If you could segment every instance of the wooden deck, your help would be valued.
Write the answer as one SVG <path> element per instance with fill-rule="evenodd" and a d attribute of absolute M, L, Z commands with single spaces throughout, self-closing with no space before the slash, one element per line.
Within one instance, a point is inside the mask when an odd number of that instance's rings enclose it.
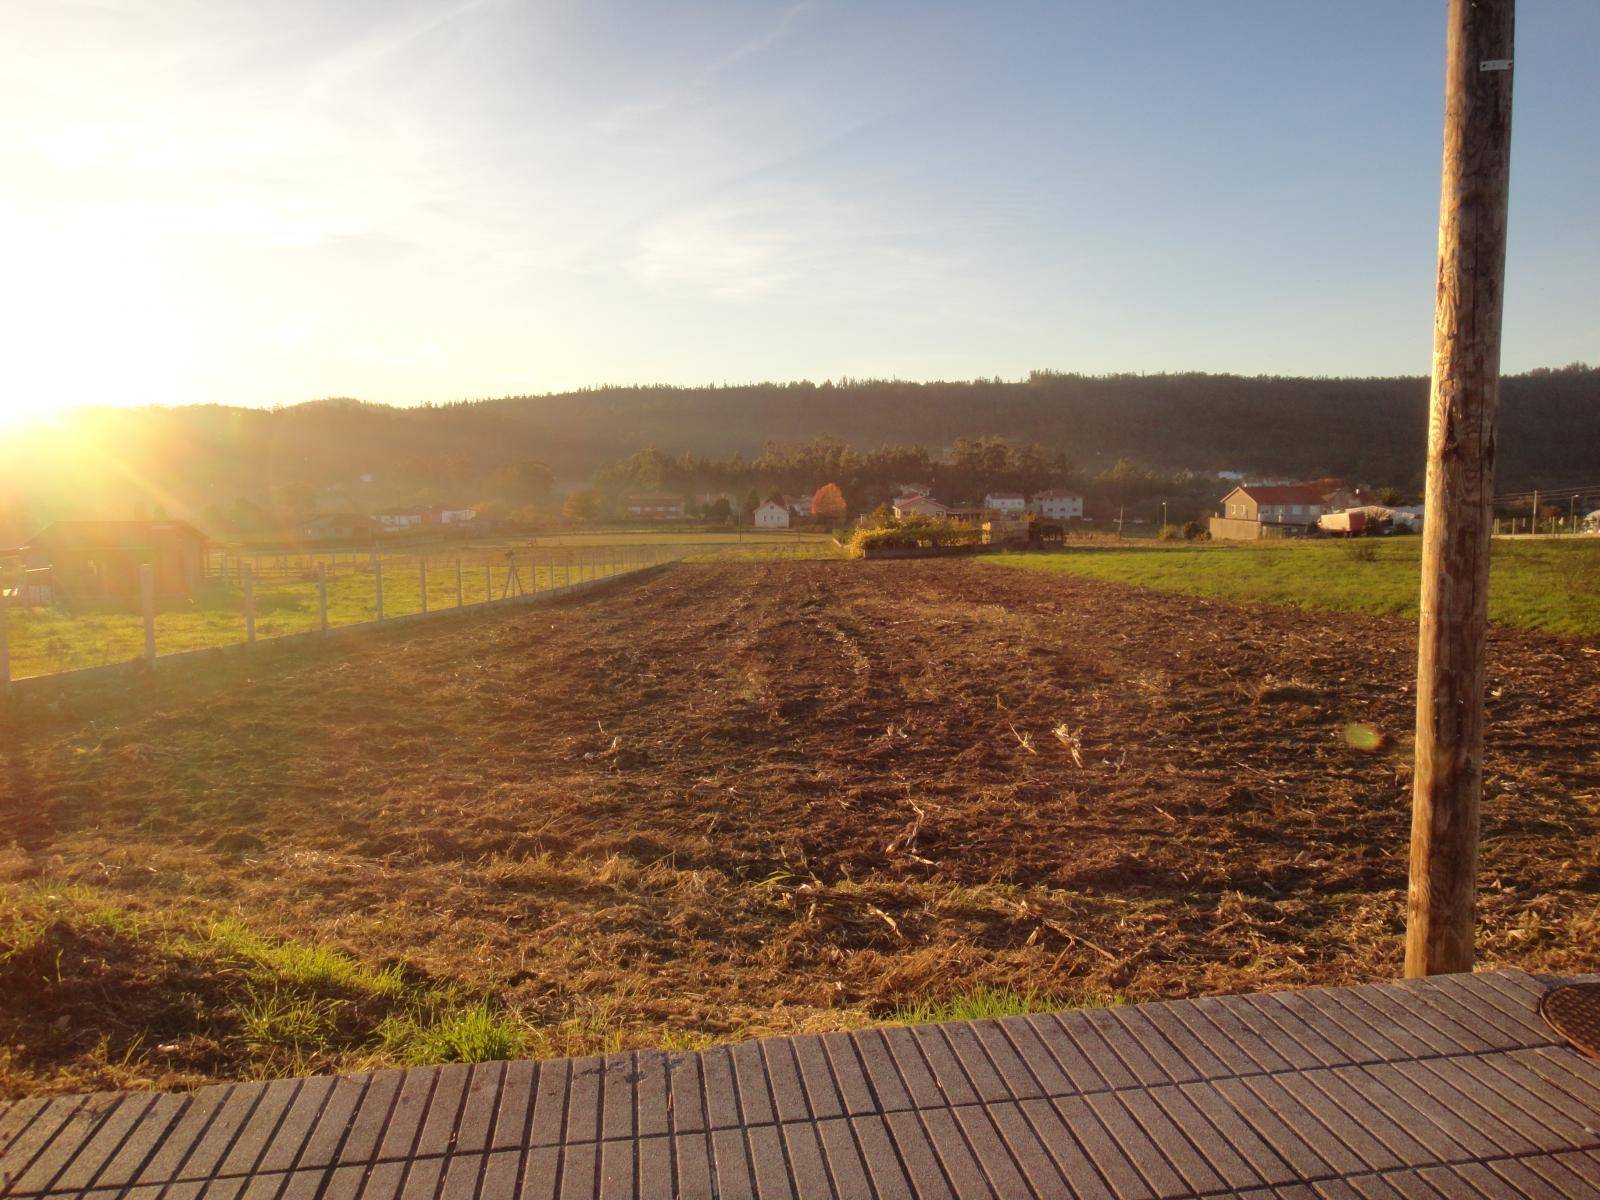
<path fill-rule="evenodd" d="M 373 1197 L 823 1197 L 1208 1197 L 1600 1197 L 1600 1065 L 1559 1044 L 1534 1010 L 1545 983 L 1514 970 L 1422 982 L 1217 998 L 991 1021 L 756 1041 L 694 1053 L 633 1052 L 598 1058 L 458 1066 L 210 1087 L 189 1095 L 139 1093 L 26 1100 L 0 1109 L 0 1195 L 18 1196 L 326 1198 Z"/>

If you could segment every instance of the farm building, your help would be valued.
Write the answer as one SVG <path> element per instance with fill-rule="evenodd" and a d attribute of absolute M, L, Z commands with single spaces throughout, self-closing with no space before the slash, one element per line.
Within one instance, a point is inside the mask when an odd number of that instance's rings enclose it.
<path fill-rule="evenodd" d="M 383 526 L 371 517 L 355 513 L 332 513 L 310 517 L 301 522 L 298 531 L 301 540 L 308 542 L 343 542 L 366 541 L 383 531 Z"/>
<path fill-rule="evenodd" d="M 157 595 L 191 595 L 206 576 L 205 536 L 185 521 L 167 520 L 159 521 L 61 521 L 46 527 L 22 551 L 28 568 L 50 568 L 54 596 L 65 601 L 137 600 L 140 593 L 140 566 L 147 563 L 154 568 Z"/>
<path fill-rule="evenodd" d="M 912 494 L 897 498 L 892 503 L 894 514 L 898 519 L 905 519 L 909 517 L 934 518 L 945 518 L 951 513 L 950 507 L 926 494 Z"/>
<path fill-rule="evenodd" d="M 684 515 L 684 502 L 682 496 L 670 495 L 640 495 L 627 497 L 625 504 L 626 515 L 631 519 L 653 519 L 658 520 L 681 519 Z"/>
<path fill-rule="evenodd" d="M 755 509 L 753 515 L 753 524 L 759 528 L 788 528 L 790 524 L 789 508 L 768 499 Z"/>
<path fill-rule="evenodd" d="M 1080 494 L 1053 489 L 1037 493 L 1030 506 L 1031 510 L 1040 516 L 1050 520 L 1059 521 L 1083 518 L 1083 498 Z"/>
<path fill-rule="evenodd" d="M 1211 537 L 1221 540 L 1257 540 L 1265 538 L 1303 536 L 1316 525 L 1327 506 L 1320 492 L 1315 488 L 1298 485 L 1251 485 L 1235 487 L 1222 499 L 1223 515 L 1212 518 L 1210 524 Z"/>
<path fill-rule="evenodd" d="M 475 521 L 478 516 L 477 510 L 473 508 L 457 506 L 433 510 L 429 515 L 433 516 L 440 525 L 462 525 Z"/>
<path fill-rule="evenodd" d="M 988 493 L 984 498 L 984 509 L 992 511 L 1015 513 L 1025 512 L 1027 505 L 1025 494 L 1014 492 Z"/>

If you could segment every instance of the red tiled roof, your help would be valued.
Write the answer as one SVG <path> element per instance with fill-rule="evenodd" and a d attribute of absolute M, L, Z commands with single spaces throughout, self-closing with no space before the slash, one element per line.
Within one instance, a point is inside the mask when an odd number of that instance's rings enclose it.
<path fill-rule="evenodd" d="M 1281 485 L 1265 486 L 1242 486 L 1238 489 L 1260 504 L 1276 505 L 1285 504 L 1320 505 L 1323 501 L 1323 496 L 1316 488 L 1300 485 Z"/>

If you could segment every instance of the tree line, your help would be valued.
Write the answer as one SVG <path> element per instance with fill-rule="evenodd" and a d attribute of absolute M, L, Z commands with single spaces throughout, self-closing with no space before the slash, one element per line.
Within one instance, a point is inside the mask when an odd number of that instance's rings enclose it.
<path fill-rule="evenodd" d="M 837 472 L 841 486 L 865 492 L 887 480 L 928 482 L 962 497 L 974 484 L 981 453 L 956 446 L 1003 442 L 1020 456 L 981 465 L 995 485 L 1023 491 L 1055 481 L 1062 460 L 1085 487 L 1123 461 L 1168 480 L 1227 471 L 1296 478 L 1335 476 L 1414 491 L 1420 488 L 1426 433 L 1427 378 L 1301 378 L 1207 374 L 1099 375 L 1038 371 L 1024 379 L 929 382 L 847 379 L 737 385 L 613 387 L 402 408 L 338 398 L 261 411 L 220 405 L 91 410 L 68 416 L 54 434 L 0 438 L 0 540 L 27 536 L 32 525 L 61 516 L 124 516 L 156 510 L 197 519 L 259 519 L 303 506 L 348 503 L 365 511 L 388 504 L 494 502 L 514 509 L 552 503 L 551 496 L 595 484 L 595 475 L 649 447 L 693 479 L 754 477 L 791 492 Z M 1504 377 L 1501 394 L 1498 481 L 1502 491 L 1592 481 L 1600 452 L 1600 368 L 1574 365 Z M 793 462 L 770 456 L 768 445 L 812 448 Z M 818 438 L 838 440 L 835 449 L 815 450 Z M 693 460 L 724 464 L 707 472 Z M 655 457 L 636 468 L 648 476 Z"/>

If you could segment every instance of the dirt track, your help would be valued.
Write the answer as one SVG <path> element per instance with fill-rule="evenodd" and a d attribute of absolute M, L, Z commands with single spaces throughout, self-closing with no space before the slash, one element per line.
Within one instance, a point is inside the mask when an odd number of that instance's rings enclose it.
<path fill-rule="evenodd" d="M 269 933 L 335 943 L 372 962 L 396 959 L 491 990 L 534 1023 L 576 1030 L 569 1048 L 851 1024 L 904 1003 L 986 983 L 1070 998 L 1140 997 L 1380 977 L 1398 972 L 1405 869 L 1413 633 L 1405 622 L 1260 611 L 970 562 L 686 565 L 602 598 L 388 634 L 237 668 L 20 708 L 0 729 L 0 806 L 10 879 L 78 880 L 111 891 L 133 910 L 241 917 Z M 1496 633 L 1483 868 L 1484 959 L 1552 970 L 1600 969 L 1600 651 L 1592 642 Z M 1378 750 L 1348 745 L 1348 724 L 1376 731 Z"/>

